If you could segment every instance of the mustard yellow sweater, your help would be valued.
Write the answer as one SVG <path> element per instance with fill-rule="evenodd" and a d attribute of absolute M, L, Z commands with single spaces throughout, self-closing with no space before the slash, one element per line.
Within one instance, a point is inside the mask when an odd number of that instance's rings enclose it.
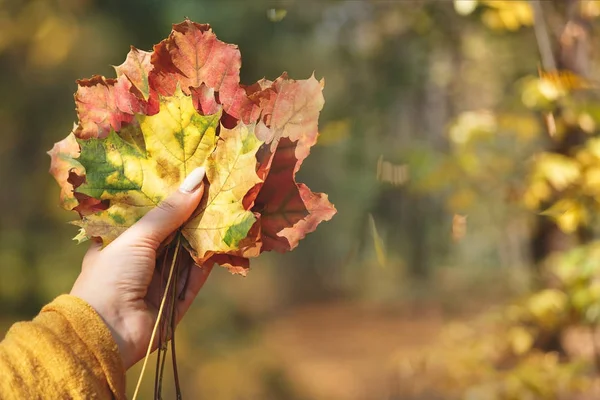
<path fill-rule="evenodd" d="M 117 347 L 108 329 L 94 309 L 82 300 L 74 296 L 62 295 L 43 308 L 38 316 L 31 321 L 17 323 L 13 325 L 0 345 L 0 400 L 17 399 L 22 400 L 53 399 L 125 399 L 125 373 Z"/>

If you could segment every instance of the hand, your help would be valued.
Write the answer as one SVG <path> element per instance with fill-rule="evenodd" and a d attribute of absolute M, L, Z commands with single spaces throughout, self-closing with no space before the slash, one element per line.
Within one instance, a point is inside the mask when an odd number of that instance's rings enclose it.
<path fill-rule="evenodd" d="M 96 310 L 110 330 L 118 346 L 125 369 L 129 368 L 144 357 L 151 338 L 152 330 L 156 321 L 162 293 L 164 289 L 164 282 L 156 272 L 157 252 L 161 244 L 189 218 L 198 205 L 204 192 L 202 181 L 205 173 L 203 168 L 197 168 L 187 177 L 179 189 L 103 249 L 99 243 L 95 242 L 91 245 L 83 260 L 82 271 L 72 289 L 71 294 L 84 300 Z M 177 321 L 181 319 L 190 306 L 209 275 L 212 266 L 202 267 L 190 265 L 191 270 L 182 300 L 177 301 L 176 311 Z M 185 259 L 192 264 L 190 256 Z M 180 251 L 178 256 L 187 256 Z"/>

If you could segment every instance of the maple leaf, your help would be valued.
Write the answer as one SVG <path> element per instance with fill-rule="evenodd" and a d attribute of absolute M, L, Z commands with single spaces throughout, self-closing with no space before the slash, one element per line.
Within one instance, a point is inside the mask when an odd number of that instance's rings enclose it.
<path fill-rule="evenodd" d="M 56 143 L 48 153 L 51 158 L 51 164 L 49 172 L 53 175 L 60 187 L 60 205 L 67 210 L 75 210 L 82 216 L 92 214 L 106 208 L 106 205 L 100 200 L 81 194 L 74 192 L 74 189 L 80 186 L 85 180 L 85 171 L 82 165 L 77 159 L 80 153 L 80 148 L 74 133 L 78 127 L 75 126 L 72 133 L 61 141 Z"/>
<path fill-rule="evenodd" d="M 231 97 L 238 89 L 240 80 L 239 75 L 241 64 L 241 55 L 237 46 L 224 43 L 217 38 L 208 24 L 200 24 L 189 21 L 174 25 L 170 36 L 154 47 L 154 53 L 152 57 L 152 63 L 155 67 L 151 72 L 149 77 L 152 87 L 162 95 L 171 95 L 178 84 L 186 94 L 190 94 L 189 87 L 199 87 L 202 83 L 218 92 L 225 98 Z"/>
<path fill-rule="evenodd" d="M 61 187 L 61 206 L 80 213 L 82 232 L 78 237 L 97 236 L 109 243 L 177 188 L 189 172 L 200 165 L 207 169 L 205 195 L 192 217 L 182 228 L 183 243 L 198 264 L 215 262 L 227 267 L 231 272 L 244 275 L 249 267 L 248 258 L 270 250 L 285 251 L 293 249 L 306 234 L 313 231 L 319 223 L 332 217 L 336 210 L 324 194 L 313 193 L 305 185 L 296 183 L 295 175 L 318 137 L 318 117 L 323 105 L 323 83 L 313 76 L 305 80 L 292 80 L 285 73 L 274 81 L 263 79 L 249 86 L 241 85 L 239 75 L 241 56 L 237 47 L 218 40 L 209 26 L 187 20 L 174 26 L 169 36 L 148 53 L 132 47 L 125 61 L 116 67 L 117 79 L 95 76 L 88 80 L 80 80 L 75 98 L 79 122 L 71 135 L 51 149 L 51 172 Z"/>
<path fill-rule="evenodd" d="M 260 210 L 261 218 L 261 231 L 263 238 L 263 251 L 276 250 L 280 252 L 293 250 L 305 235 L 315 230 L 319 222 L 331 219 L 336 211 L 328 200 L 327 195 L 319 193 L 313 193 L 305 184 L 296 184 L 295 179 L 296 167 L 299 161 L 297 157 L 298 142 L 293 142 L 287 138 L 282 138 L 280 142 L 272 162 L 269 174 L 258 195 L 253 209 Z"/>
<path fill-rule="evenodd" d="M 132 46 L 128 54 L 125 62 L 114 68 L 117 74 L 117 78 L 124 76 L 128 78 L 131 83 L 139 92 L 145 100 L 148 100 L 150 93 L 150 89 L 148 77 L 149 72 L 152 70 L 151 57 L 152 53 L 140 50 Z"/>
<path fill-rule="evenodd" d="M 112 130 L 107 138 L 78 139 L 82 154 L 77 159 L 86 170 L 86 182 L 75 191 L 97 199 L 110 201 L 110 207 L 102 212 L 84 217 L 78 224 L 84 229 L 87 235 L 101 237 L 106 245 L 114 239 L 177 188 L 190 171 L 203 165 L 216 146 L 216 130 L 218 126 L 220 114 L 201 116 L 194 110 L 192 98 L 178 91 L 175 95 L 161 99 L 159 113 L 152 116 L 138 115 L 139 125 L 144 142 L 143 148 L 130 136 L 124 137 Z"/>
<path fill-rule="evenodd" d="M 296 152 L 296 157 L 300 162 L 308 156 L 310 147 L 316 143 L 318 132 L 318 120 L 319 114 L 324 104 L 322 92 L 325 82 L 316 80 L 314 76 L 306 80 L 291 80 L 284 74 L 265 89 L 274 92 L 269 96 L 261 96 L 262 117 L 269 130 L 265 130 L 266 136 L 260 138 L 267 143 L 271 143 L 271 150 L 275 150 L 281 138 L 288 138 L 292 141 L 298 141 Z"/>
<path fill-rule="evenodd" d="M 219 98 L 224 105 L 224 111 L 234 118 L 249 124 L 260 119 L 268 129 L 263 129 L 258 137 L 271 145 L 271 149 L 274 153 L 281 138 L 288 138 L 293 141 L 298 141 L 297 159 L 300 163 L 308 156 L 310 149 L 316 142 L 318 134 L 318 118 L 324 104 L 324 99 L 322 92 L 324 85 L 324 80 L 319 81 L 313 76 L 306 80 L 291 80 L 285 73 L 273 82 L 264 79 L 251 86 L 241 88 L 235 92 L 232 98 Z"/>
<path fill-rule="evenodd" d="M 210 88 L 204 84 L 202 84 L 196 88 L 190 88 L 194 102 L 194 105 L 200 114 L 204 115 L 209 114 L 216 113 L 221 107 L 217 102 L 214 89 Z"/>
<path fill-rule="evenodd" d="M 295 183 L 295 174 L 299 169 L 303 161 L 310 153 L 310 149 L 316 142 L 318 135 L 318 117 L 324 103 L 322 92 L 324 85 L 324 81 L 317 81 L 314 76 L 305 81 L 290 80 L 285 73 L 274 82 L 264 79 L 244 89 L 246 96 L 245 100 L 239 98 L 239 92 L 229 108 L 224 107 L 224 111 L 244 122 L 260 119 L 256 127 L 257 136 L 270 145 L 259 151 L 257 172 L 263 181 L 270 170 L 273 157 L 281 139 L 286 138 L 296 142 L 295 150 L 295 163 L 291 180 Z M 251 207 L 262 186 L 262 181 L 248 193 L 245 199 L 245 204 Z"/>
<path fill-rule="evenodd" d="M 76 108 L 79 119 L 79 125 L 75 135 L 80 138 L 105 137 L 112 130 L 119 131 L 122 125 L 133 122 L 135 118 L 134 114 L 144 111 L 145 105 L 132 91 L 133 85 L 126 76 L 123 75 L 116 79 L 107 79 L 101 76 L 95 76 L 90 79 L 77 80 L 78 89 L 75 95 Z"/>
<path fill-rule="evenodd" d="M 51 158 L 50 172 L 54 177 L 61 189 L 60 196 L 60 203 L 63 208 L 68 209 L 73 209 L 79 204 L 73 193 L 73 184 L 69 182 L 69 176 L 74 173 L 81 175 L 84 173 L 83 166 L 77 160 L 80 150 L 76 138 L 72 132 L 66 138 L 61 141 L 56 143 L 48 153 Z"/>
<path fill-rule="evenodd" d="M 256 221 L 255 215 L 243 207 L 243 199 L 247 192 L 260 180 L 255 171 L 257 150 L 262 144 L 253 132 L 253 127 L 240 124 L 232 130 L 222 128 L 220 133 L 218 146 L 206 163 L 206 175 L 209 182 L 208 192 L 195 215 L 182 229 L 182 233 L 195 251 L 195 258 L 199 260 L 206 260 L 208 252 L 223 253 L 237 252 L 240 248 L 240 243 L 247 237 L 248 233 Z"/>
<path fill-rule="evenodd" d="M 215 263 L 227 268 L 231 273 L 246 276 L 247 272 L 250 267 L 249 259 L 244 257 L 234 256 L 223 254 L 215 254 L 207 261 L 214 264 Z"/>

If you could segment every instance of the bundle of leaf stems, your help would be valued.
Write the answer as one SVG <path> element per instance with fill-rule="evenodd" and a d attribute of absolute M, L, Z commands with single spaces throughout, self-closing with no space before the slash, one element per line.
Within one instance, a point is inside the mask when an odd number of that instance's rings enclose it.
<path fill-rule="evenodd" d="M 192 266 L 182 264 L 182 257 L 178 257 L 181 247 L 181 233 L 177 232 L 175 244 L 168 245 L 157 265 L 160 275 L 160 282 L 164 284 L 160 304 L 150 340 L 132 400 L 137 399 L 146 367 L 156 338 L 157 341 L 157 353 L 154 388 L 154 400 L 162 400 L 163 381 L 169 341 L 171 345 L 171 355 L 175 389 L 177 400 L 182 399 L 182 395 L 177 366 L 175 338 L 175 329 L 177 321 L 177 302 L 185 299 L 184 298 Z M 179 278 L 184 277 L 183 287 L 178 294 Z M 168 275 L 165 283 L 165 276 L 169 263 Z"/>

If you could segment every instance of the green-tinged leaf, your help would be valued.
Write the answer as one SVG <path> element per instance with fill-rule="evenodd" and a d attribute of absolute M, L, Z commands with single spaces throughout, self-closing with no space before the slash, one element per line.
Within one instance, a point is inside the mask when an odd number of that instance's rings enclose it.
<path fill-rule="evenodd" d="M 144 146 L 139 146 L 130 140 L 131 136 L 124 137 L 113 131 L 105 139 L 80 139 L 81 155 L 78 160 L 86 169 L 86 182 L 75 191 L 97 199 L 110 201 L 110 207 L 102 212 L 85 217 L 78 225 L 84 228 L 88 236 L 100 236 L 106 244 L 113 240 L 124 230 L 134 223 L 176 189 L 189 173 L 196 168 L 204 165 L 216 145 L 216 129 L 218 125 L 220 114 L 201 116 L 194 109 L 191 98 L 178 91 L 174 96 L 161 99 L 160 111 L 156 116 L 139 116 L 139 124 L 143 137 Z"/>

